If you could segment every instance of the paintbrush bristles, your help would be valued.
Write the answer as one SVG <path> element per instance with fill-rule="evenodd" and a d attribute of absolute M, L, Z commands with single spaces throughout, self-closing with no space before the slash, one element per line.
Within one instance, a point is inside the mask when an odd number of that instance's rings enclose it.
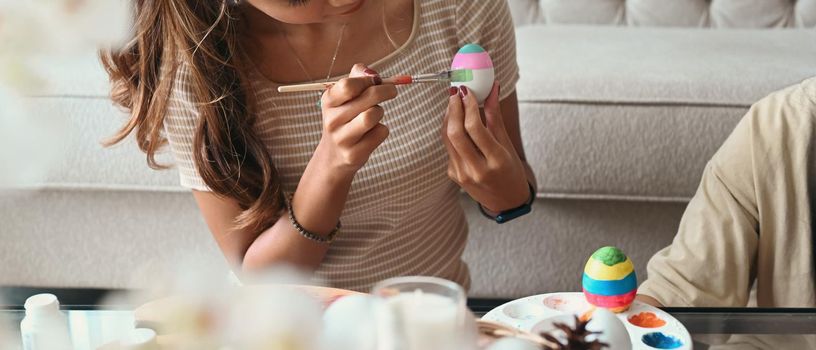
<path fill-rule="evenodd" d="M 473 79 L 473 75 L 471 69 L 459 69 L 457 70 L 452 70 L 444 71 L 439 73 L 431 74 L 425 74 L 413 76 L 413 82 L 433 82 L 442 81 L 461 82 L 465 82 L 469 81 Z"/>
<path fill-rule="evenodd" d="M 470 69 L 459 69 L 455 70 L 449 71 L 450 75 L 450 82 L 468 82 L 473 80 L 473 71 Z"/>
<path fill-rule="evenodd" d="M 450 71 L 446 71 L 444 72 L 436 73 L 422 74 L 413 76 L 413 82 L 429 82 L 446 81 L 450 81 Z"/>

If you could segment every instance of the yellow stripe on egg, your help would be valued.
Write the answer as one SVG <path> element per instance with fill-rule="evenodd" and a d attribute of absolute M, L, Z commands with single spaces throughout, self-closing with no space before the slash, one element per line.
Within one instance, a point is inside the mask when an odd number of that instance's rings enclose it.
<path fill-rule="evenodd" d="M 627 257 L 625 261 L 611 266 L 605 265 L 602 261 L 590 258 L 585 266 L 584 272 L 593 279 L 598 280 L 620 280 L 624 278 L 634 270 L 634 266 L 631 260 Z"/>

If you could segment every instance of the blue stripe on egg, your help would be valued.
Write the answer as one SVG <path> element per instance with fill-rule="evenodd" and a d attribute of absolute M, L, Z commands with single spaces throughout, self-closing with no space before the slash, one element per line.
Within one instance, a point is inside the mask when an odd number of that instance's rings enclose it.
<path fill-rule="evenodd" d="M 633 271 L 621 280 L 596 280 L 584 273 L 582 283 L 584 289 L 590 293 L 597 295 L 612 296 L 628 293 L 637 287 L 636 273 Z"/>

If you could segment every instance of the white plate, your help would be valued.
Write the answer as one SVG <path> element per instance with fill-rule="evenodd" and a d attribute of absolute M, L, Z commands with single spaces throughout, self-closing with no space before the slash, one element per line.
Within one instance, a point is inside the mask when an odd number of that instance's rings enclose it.
<path fill-rule="evenodd" d="M 581 316 L 592 309 L 582 293 L 554 293 L 537 295 L 514 300 L 504 304 L 492 310 L 482 317 L 482 319 L 502 323 L 526 331 L 531 331 L 534 327 L 539 329 L 548 328 L 545 323 L 561 322 L 564 315 L 574 315 Z M 652 339 L 658 334 L 674 337 L 683 343 L 680 347 L 662 349 L 673 349 L 688 350 L 692 349 L 692 341 L 689 333 L 682 324 L 666 312 L 636 300 L 628 311 L 617 314 L 627 329 L 634 349 L 661 349 L 647 344 Z M 651 328 L 641 327 L 630 322 L 630 318 L 643 313 L 651 313 L 666 322 L 662 326 Z"/>

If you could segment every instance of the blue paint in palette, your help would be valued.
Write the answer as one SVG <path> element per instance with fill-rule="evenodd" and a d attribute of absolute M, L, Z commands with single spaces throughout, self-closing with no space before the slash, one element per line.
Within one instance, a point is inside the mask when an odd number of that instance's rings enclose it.
<path fill-rule="evenodd" d="M 683 345 L 682 341 L 676 337 L 659 332 L 645 334 L 642 338 L 642 342 L 649 346 L 659 349 L 676 349 L 682 347 Z"/>

